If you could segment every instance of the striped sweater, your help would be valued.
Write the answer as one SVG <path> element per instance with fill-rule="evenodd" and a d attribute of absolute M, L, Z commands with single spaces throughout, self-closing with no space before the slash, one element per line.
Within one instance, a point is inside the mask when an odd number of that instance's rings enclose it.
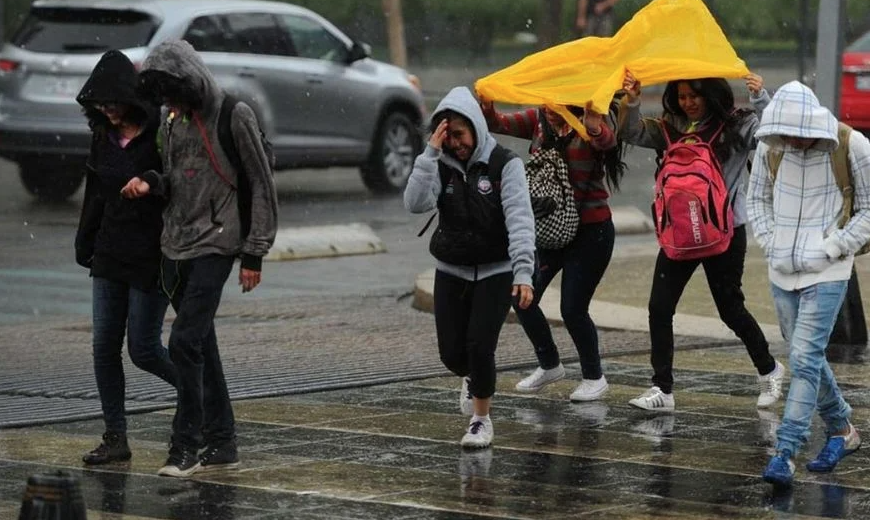
<path fill-rule="evenodd" d="M 608 124 L 603 126 L 601 133 L 588 143 L 573 131 L 569 134 L 570 140 L 565 148 L 565 158 L 569 173 L 569 179 L 574 189 L 574 198 L 582 223 L 592 223 L 605 221 L 611 218 L 611 211 L 608 202 L 609 194 L 605 183 L 602 156 L 602 152 L 615 146 L 617 141 L 614 131 L 614 122 L 608 117 Z M 501 114 L 494 110 L 484 110 L 489 130 L 493 132 L 531 140 L 530 151 L 532 153 L 541 147 L 544 139 L 542 124 L 547 124 L 538 109 L 532 108 L 509 114 Z"/>
<path fill-rule="evenodd" d="M 854 214 L 842 230 L 837 227 L 843 211 L 843 198 L 836 184 L 831 153 L 838 146 L 837 120 L 818 100 L 808 87 L 794 80 L 780 88 L 764 111 L 756 136 L 760 142 L 753 163 L 747 196 L 749 220 L 756 238 L 768 258 L 770 281 L 784 290 L 796 290 L 823 282 L 849 280 L 855 252 L 870 239 L 870 141 L 857 131 L 851 133 L 849 144 L 849 160 L 853 177 L 854 199 Z M 784 154 L 774 179 L 768 163 L 769 149 L 783 150 Z M 815 139 L 810 147 L 803 149 L 790 145 L 783 137 Z"/>

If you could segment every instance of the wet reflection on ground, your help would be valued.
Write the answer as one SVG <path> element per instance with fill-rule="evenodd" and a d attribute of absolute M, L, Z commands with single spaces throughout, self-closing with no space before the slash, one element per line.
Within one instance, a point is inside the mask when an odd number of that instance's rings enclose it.
<path fill-rule="evenodd" d="M 798 457 L 797 483 L 791 491 L 775 492 L 758 477 L 772 449 L 782 404 L 769 411 L 755 409 L 755 375 L 741 347 L 679 352 L 675 414 L 653 414 L 630 408 L 626 401 L 644 389 L 649 375 L 645 355 L 608 358 L 605 368 L 612 390 L 603 402 L 572 404 L 566 398 L 580 378 L 578 367 L 569 367 L 569 378 L 531 397 L 510 392 L 524 372 L 501 373 L 494 411 L 495 443 L 492 449 L 465 452 L 457 446 L 466 422 L 456 411 L 457 380 L 445 378 L 293 396 L 236 402 L 242 469 L 179 480 L 154 475 L 164 459 L 170 413 L 160 412 L 132 416 L 129 435 L 134 453 L 132 462 L 87 470 L 79 464 L 80 453 L 92 448 L 102 430 L 99 420 L 0 431 L 0 518 L 16 518 L 28 475 L 64 468 L 79 480 L 91 519 L 343 519 L 576 518 L 640 519 L 653 518 L 870 518 L 870 461 L 863 451 L 845 460 L 834 474 L 809 474 L 801 466 L 823 443 L 822 424 L 814 423 L 811 445 Z M 836 351 L 834 369 L 855 409 L 855 424 L 869 435 L 867 387 L 870 371 L 863 361 L 864 351 Z"/>

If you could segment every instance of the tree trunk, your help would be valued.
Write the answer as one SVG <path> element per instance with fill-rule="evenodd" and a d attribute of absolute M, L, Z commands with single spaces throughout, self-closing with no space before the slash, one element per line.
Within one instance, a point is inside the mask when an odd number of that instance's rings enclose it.
<path fill-rule="evenodd" d="M 392 63 L 403 68 L 407 67 L 407 52 L 405 40 L 404 26 L 401 0 L 382 0 L 383 9 L 386 19 L 390 57 Z"/>
<path fill-rule="evenodd" d="M 562 14 L 563 0 L 541 0 L 539 7 L 539 22 L 537 28 L 538 43 L 541 48 L 549 48 L 561 42 Z"/>

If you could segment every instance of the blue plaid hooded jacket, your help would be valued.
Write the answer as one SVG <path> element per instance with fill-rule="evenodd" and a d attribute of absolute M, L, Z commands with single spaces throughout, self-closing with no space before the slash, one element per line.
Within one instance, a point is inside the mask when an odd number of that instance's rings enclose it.
<path fill-rule="evenodd" d="M 759 141 L 752 167 L 747 197 L 748 218 L 756 238 L 768 258 L 770 281 L 783 289 L 795 290 L 819 283 L 849 279 L 856 251 L 870 239 L 870 141 L 857 131 L 852 131 L 849 143 L 849 159 L 853 176 L 852 185 L 855 191 L 853 216 L 841 230 L 837 226 L 843 210 L 843 197 L 836 183 L 831 153 L 838 145 L 838 122 L 828 109 L 824 108 L 810 89 L 797 81 L 792 81 L 779 89 L 763 112 L 756 137 Z M 768 149 L 778 149 L 785 152 L 774 180 L 768 162 Z M 809 148 L 803 149 L 790 145 L 783 137 L 816 139 Z"/>

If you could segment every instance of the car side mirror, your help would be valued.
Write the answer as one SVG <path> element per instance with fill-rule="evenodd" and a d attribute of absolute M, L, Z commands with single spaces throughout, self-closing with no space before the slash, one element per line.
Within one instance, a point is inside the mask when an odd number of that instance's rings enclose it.
<path fill-rule="evenodd" d="M 368 44 L 354 41 L 348 53 L 347 60 L 348 64 L 367 58 L 371 56 L 371 46 Z"/>

